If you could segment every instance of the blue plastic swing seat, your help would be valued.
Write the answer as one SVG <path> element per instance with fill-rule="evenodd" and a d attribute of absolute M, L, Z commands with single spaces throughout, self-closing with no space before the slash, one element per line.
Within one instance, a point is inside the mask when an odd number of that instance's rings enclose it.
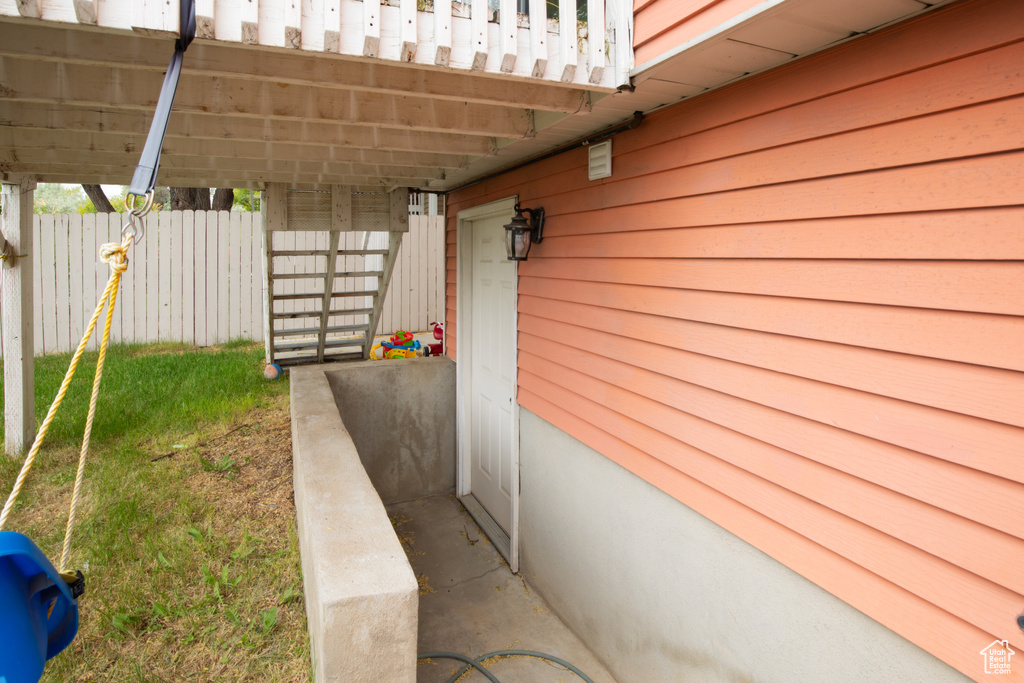
<path fill-rule="evenodd" d="M 46 661 L 59 653 L 73 640 L 78 628 L 78 606 L 67 584 L 50 562 L 34 543 L 21 533 L 0 530 L 0 683 L 36 683 L 41 676 Z M 51 614 L 47 616 L 51 602 L 55 603 Z"/>

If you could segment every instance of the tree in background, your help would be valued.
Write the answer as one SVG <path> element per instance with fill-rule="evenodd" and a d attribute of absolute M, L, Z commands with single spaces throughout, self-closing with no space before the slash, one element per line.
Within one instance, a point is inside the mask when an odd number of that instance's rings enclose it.
<path fill-rule="evenodd" d="M 102 213 L 124 213 L 126 188 L 122 187 L 119 192 L 108 197 L 102 187 L 91 185 L 78 186 L 46 183 L 40 183 L 35 192 L 33 211 L 37 214 Z M 169 188 L 157 188 L 154 194 L 154 210 L 158 211 L 169 204 Z"/>
<path fill-rule="evenodd" d="M 90 200 L 83 193 L 82 188 L 75 186 L 65 187 L 59 184 L 38 184 L 34 196 L 34 204 L 33 209 L 36 214 L 64 214 L 91 213 L 95 212 L 95 208 Z"/>
<path fill-rule="evenodd" d="M 230 188 L 220 188 L 215 190 L 211 201 L 211 190 L 206 188 L 186 187 L 173 187 L 169 188 L 156 188 L 154 195 L 154 211 L 166 206 L 173 210 L 231 210 L 233 204 L 234 190 Z M 122 187 L 120 194 L 109 202 L 101 186 L 83 184 L 81 188 L 85 191 L 97 212 L 124 212 L 126 188 Z"/>
<path fill-rule="evenodd" d="M 80 186 L 40 183 L 35 191 L 34 212 L 40 214 L 124 213 L 127 188 L 122 186 L 119 192 L 109 196 L 100 185 L 84 184 Z M 259 209 L 259 190 L 251 191 L 247 189 L 235 190 L 228 188 L 217 189 L 211 198 L 211 191 L 204 188 L 177 188 L 157 187 L 154 193 L 153 211 L 173 209 L 249 211 Z M 173 199 L 176 194 L 180 203 L 175 207 Z"/>
<path fill-rule="evenodd" d="M 586 0 L 576 0 L 577 8 L 577 22 L 587 23 L 587 15 L 588 9 Z M 559 18 L 559 5 L 558 0 L 547 0 L 546 6 L 547 12 L 547 18 L 551 19 L 555 19 Z M 519 13 L 529 14 L 528 2 L 520 2 Z"/>
<path fill-rule="evenodd" d="M 238 211 L 250 211 L 254 212 L 260 210 L 260 202 L 261 194 L 259 190 L 243 189 L 235 189 L 234 194 L 234 203 L 232 209 Z"/>
<path fill-rule="evenodd" d="M 234 203 L 234 190 L 230 188 L 219 188 L 215 190 L 211 201 L 210 190 L 206 188 L 184 187 L 171 187 L 170 192 L 170 209 L 175 210 L 213 210 L 220 211 L 231 210 Z"/>
<path fill-rule="evenodd" d="M 109 200 L 99 184 L 82 184 L 82 189 L 91 201 L 95 211 L 99 213 L 114 213 L 115 209 Z"/>
<path fill-rule="evenodd" d="M 83 184 L 82 188 L 88 196 L 91 206 L 87 202 L 85 213 L 95 212 L 100 213 L 124 213 L 126 209 L 126 201 L 127 187 L 122 186 L 120 191 L 108 199 L 101 186 Z M 154 192 L 153 211 L 159 211 L 168 206 L 170 201 L 170 188 L 156 188 Z"/>

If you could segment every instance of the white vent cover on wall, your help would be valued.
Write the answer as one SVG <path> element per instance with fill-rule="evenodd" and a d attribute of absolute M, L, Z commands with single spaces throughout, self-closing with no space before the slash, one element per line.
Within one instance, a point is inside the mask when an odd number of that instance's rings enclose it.
<path fill-rule="evenodd" d="M 588 167 L 589 179 L 593 180 L 610 177 L 612 173 L 612 152 L 611 145 L 612 141 L 610 139 L 599 143 L 589 145 L 589 163 Z"/>

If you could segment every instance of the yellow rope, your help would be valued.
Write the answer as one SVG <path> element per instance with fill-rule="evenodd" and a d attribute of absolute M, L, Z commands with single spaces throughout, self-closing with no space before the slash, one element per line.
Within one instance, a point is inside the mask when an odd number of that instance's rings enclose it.
<path fill-rule="evenodd" d="M 66 394 L 86 346 L 94 331 L 104 305 L 109 304 L 107 311 L 85 430 L 63 547 L 60 571 L 66 572 L 73 525 L 79 501 L 83 478 L 85 460 L 88 448 L 112 321 L 112 316 L 121 278 L 127 267 L 127 250 L 132 245 L 133 234 L 129 233 L 121 243 L 104 244 L 100 251 L 100 259 L 111 267 L 111 275 L 82 339 L 73 357 L 60 388 L 42 424 L 16 480 L 14 487 L 0 515 L 0 531 L 4 527 L 39 452 L 49 428 Z"/>
<path fill-rule="evenodd" d="M 132 237 L 128 236 L 122 244 L 113 243 L 103 245 L 100 252 L 100 259 L 110 266 L 113 285 L 109 287 L 109 303 L 95 372 L 90 404 L 83 439 L 63 546 L 59 572 L 67 572 L 70 554 L 71 539 L 84 476 L 85 461 L 89 446 L 107 349 L 109 341 L 111 325 L 121 277 L 127 268 L 127 249 L 130 245 Z"/>

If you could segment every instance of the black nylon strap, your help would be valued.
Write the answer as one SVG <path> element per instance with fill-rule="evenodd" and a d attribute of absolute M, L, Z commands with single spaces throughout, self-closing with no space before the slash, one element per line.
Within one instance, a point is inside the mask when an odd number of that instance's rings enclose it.
<path fill-rule="evenodd" d="M 179 37 L 176 43 L 176 50 L 184 52 L 195 37 L 196 27 L 196 17 L 194 0 L 181 0 L 179 5 L 180 15 L 180 22 Z"/>
<path fill-rule="evenodd" d="M 196 25 L 194 0 L 180 0 L 180 37 L 176 40 L 174 53 L 164 79 L 145 146 L 129 187 L 128 194 L 144 196 L 154 189 L 158 175 L 160 155 L 179 79 L 185 51 L 194 38 Z"/>

